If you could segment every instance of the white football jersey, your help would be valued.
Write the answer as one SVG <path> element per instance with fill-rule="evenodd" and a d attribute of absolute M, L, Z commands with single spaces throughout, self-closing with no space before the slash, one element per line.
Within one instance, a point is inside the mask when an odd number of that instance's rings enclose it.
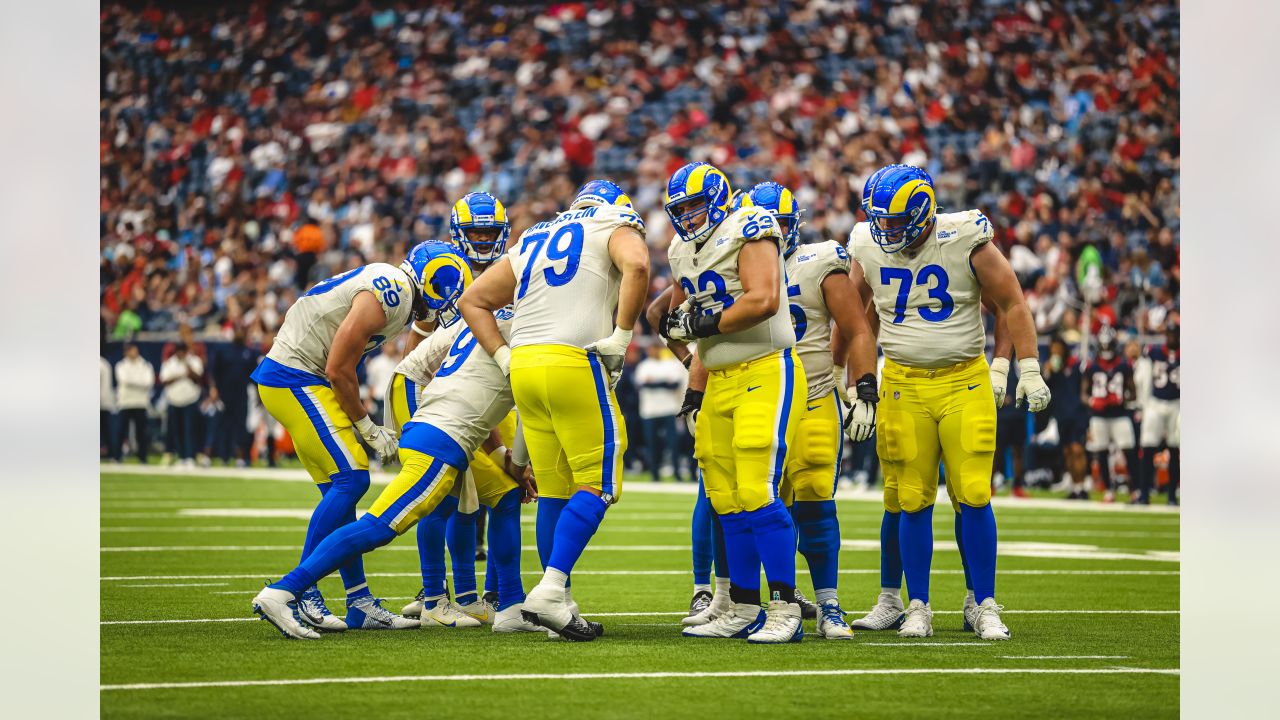
<path fill-rule="evenodd" d="M 738 253 L 746 242 L 762 238 L 772 239 L 776 248 L 781 246 L 780 232 L 774 216 L 765 208 L 745 207 L 736 211 L 723 221 L 699 249 L 696 244 L 675 236 L 668 251 L 668 257 L 674 277 L 686 294 L 690 311 L 712 313 L 725 310 L 744 293 L 738 269 Z M 774 316 L 745 330 L 702 338 L 697 341 L 699 357 L 708 369 L 720 369 L 759 358 L 795 345 L 795 336 L 786 299 L 785 274 L 782 257 L 778 254 L 781 301 Z"/>
<path fill-rule="evenodd" d="M 808 398 L 812 400 L 830 394 L 834 388 L 831 326 L 832 318 L 826 304 L 821 285 L 828 276 L 834 273 L 849 274 L 850 258 L 845 248 L 833 240 L 825 242 L 801 245 L 786 262 L 787 299 L 796 337 L 796 351 L 802 363 L 808 383 Z"/>
<path fill-rule="evenodd" d="M 509 380 L 489 354 L 480 347 L 476 338 L 463 322 L 443 330 L 453 338 L 440 365 L 421 396 L 420 405 L 410 421 L 427 423 L 446 433 L 470 456 L 515 406 Z M 512 308 L 508 306 L 494 312 L 503 338 L 510 342 L 512 331 Z"/>
<path fill-rule="evenodd" d="M 983 354 L 985 346 L 985 332 L 980 312 L 981 290 L 970 261 L 971 253 L 994 238 L 990 222 L 979 209 L 964 212 L 937 214 L 933 236 L 925 240 L 920 250 L 912 257 L 903 251 L 887 254 L 872 240 L 868 222 L 858 223 L 851 233 L 849 247 L 854 260 L 862 267 L 880 322 L 879 341 L 887 357 L 900 365 L 921 368 L 939 368 L 970 360 Z"/>
<path fill-rule="evenodd" d="M 467 325 L 460 320 L 449 327 L 437 329 L 415 346 L 413 350 L 400 361 L 395 368 L 395 373 L 401 374 L 421 387 L 430 383 L 456 337 Z"/>
<path fill-rule="evenodd" d="M 324 377 L 328 355 L 338 328 L 347 316 L 358 293 L 368 291 L 377 299 L 386 316 L 386 322 L 369 340 L 364 350 L 366 355 L 403 331 L 412 319 L 413 292 L 410 278 L 398 267 L 383 263 L 374 263 L 357 268 L 319 282 L 298 299 L 288 311 L 267 357 L 283 365 Z"/>
<path fill-rule="evenodd" d="M 622 275 L 610 258 L 608 244 L 612 233 L 619 227 L 632 227 L 644 235 L 644 226 L 639 216 L 626 207 L 607 205 L 560 213 L 555 219 L 535 224 L 523 233 L 508 254 L 517 283 L 514 303 L 515 311 L 511 347 L 539 344 L 557 344 L 582 348 L 612 333 Z"/>

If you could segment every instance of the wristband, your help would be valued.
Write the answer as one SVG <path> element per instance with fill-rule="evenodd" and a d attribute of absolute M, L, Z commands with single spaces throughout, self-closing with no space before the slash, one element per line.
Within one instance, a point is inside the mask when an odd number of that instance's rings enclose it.
<path fill-rule="evenodd" d="M 367 438 L 374 432 L 375 425 L 369 416 L 367 415 L 354 422 L 354 425 L 363 437 Z"/>
<path fill-rule="evenodd" d="M 509 375 L 510 371 L 510 364 L 511 350 L 509 346 L 504 344 L 498 348 L 492 356 L 493 359 L 504 373 Z"/>
<path fill-rule="evenodd" d="M 878 402 L 877 380 L 874 374 L 868 373 L 860 377 L 856 383 L 856 397 L 860 400 L 874 404 Z"/>
<path fill-rule="evenodd" d="M 1019 373 L 1023 376 L 1028 375 L 1040 375 L 1041 371 L 1039 362 L 1037 358 L 1027 358 L 1018 360 Z"/>
<path fill-rule="evenodd" d="M 713 336 L 721 333 L 719 325 L 723 312 L 719 312 L 709 315 L 698 315 L 693 318 L 690 324 L 690 329 L 693 336 L 699 338 L 704 338 Z"/>
<path fill-rule="evenodd" d="M 506 467 L 506 463 L 507 447 L 499 445 L 495 450 L 489 452 L 488 456 L 497 466 L 505 471 Z"/>
<path fill-rule="evenodd" d="M 429 338 L 432 332 L 425 331 L 421 329 L 416 321 L 411 323 L 411 328 L 415 333 L 424 338 Z"/>
<path fill-rule="evenodd" d="M 1008 358 L 1002 357 L 997 357 L 992 360 L 990 367 L 991 370 L 1007 376 L 1010 366 L 1010 362 Z"/>

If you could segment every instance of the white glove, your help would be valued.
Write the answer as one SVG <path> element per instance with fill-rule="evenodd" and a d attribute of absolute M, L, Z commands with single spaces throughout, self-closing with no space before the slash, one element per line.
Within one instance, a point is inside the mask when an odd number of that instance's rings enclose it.
<path fill-rule="evenodd" d="M 1003 406 L 1006 398 L 1007 390 L 1008 375 L 1010 363 L 1008 358 L 1000 357 L 993 359 L 990 365 L 990 381 L 994 392 L 995 404 L 998 409 Z"/>
<path fill-rule="evenodd" d="M 1038 359 L 1033 358 L 1019 359 L 1019 369 L 1020 377 L 1016 390 L 1015 405 L 1020 404 L 1024 401 L 1028 410 L 1034 413 L 1042 411 L 1049 405 L 1051 398 L 1051 393 L 1041 375 Z"/>
<path fill-rule="evenodd" d="M 498 348 L 492 356 L 493 359 L 499 367 L 503 374 L 508 377 L 510 376 L 511 352 L 510 347 L 504 344 Z"/>
<path fill-rule="evenodd" d="M 384 427 L 377 425 L 366 415 L 355 423 L 355 427 L 363 438 L 378 455 L 381 461 L 385 464 L 396 458 L 398 450 L 398 440 L 394 433 Z"/>
<path fill-rule="evenodd" d="M 615 383 L 621 374 L 627 349 L 632 339 L 633 331 L 615 327 L 611 335 L 591 343 L 583 349 L 587 352 L 596 354 Z"/>
<path fill-rule="evenodd" d="M 875 431 L 875 420 L 878 392 L 874 376 L 868 374 L 856 384 L 855 397 L 844 419 L 844 430 L 852 442 L 861 442 L 870 438 Z"/>
<path fill-rule="evenodd" d="M 832 373 L 836 386 L 840 400 L 847 404 L 849 403 L 847 387 L 847 375 L 846 368 L 842 366 L 833 366 Z"/>

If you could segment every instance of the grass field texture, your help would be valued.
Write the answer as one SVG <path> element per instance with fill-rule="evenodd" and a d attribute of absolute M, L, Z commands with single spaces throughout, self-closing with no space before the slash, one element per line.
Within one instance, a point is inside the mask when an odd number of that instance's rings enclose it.
<path fill-rule="evenodd" d="M 815 717 L 1174 717 L 1179 711 L 1179 514 L 1039 502 L 997 504 L 1000 550 L 997 595 L 1014 639 L 988 644 L 961 630 L 964 584 L 945 498 L 939 498 L 932 589 L 935 637 L 904 641 L 891 632 L 859 632 L 853 642 L 823 641 L 808 620 L 803 644 L 778 646 L 680 638 L 680 623 L 691 594 L 689 521 L 694 497 L 684 488 L 632 480 L 574 572 L 574 593 L 586 617 L 605 623 L 606 636 L 586 645 L 550 640 L 541 635 L 497 635 L 482 629 L 349 632 L 312 642 L 288 641 L 250 612 L 250 600 L 263 583 L 293 568 L 317 492 L 295 473 L 249 475 L 232 469 L 168 475 L 122 466 L 103 470 L 101 489 L 101 706 L 104 717 L 712 717 L 726 718 L 810 714 Z M 878 590 L 880 504 L 868 496 L 838 501 L 843 541 L 840 595 L 845 610 L 858 617 L 872 605 Z M 413 531 L 365 558 L 371 589 L 395 611 L 412 598 L 421 584 Z M 533 539 L 534 508 L 525 506 L 523 563 L 526 590 L 540 576 Z M 335 613 L 344 613 L 337 577 L 320 584 Z M 799 584 L 812 597 L 806 566 L 799 558 Z"/>

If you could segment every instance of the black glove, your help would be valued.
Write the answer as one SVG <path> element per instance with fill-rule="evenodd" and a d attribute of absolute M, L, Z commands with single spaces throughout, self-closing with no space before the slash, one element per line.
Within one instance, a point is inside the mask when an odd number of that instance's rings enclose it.
<path fill-rule="evenodd" d="M 720 334 L 719 323 L 723 313 L 714 313 L 709 315 L 687 312 L 680 309 L 674 309 L 665 314 L 660 325 L 659 332 L 661 336 L 669 340 L 685 342 Z"/>
<path fill-rule="evenodd" d="M 878 395 L 877 380 L 875 374 L 867 373 L 856 381 L 855 392 L 857 398 L 870 403 L 874 404 L 878 402 Z"/>
<path fill-rule="evenodd" d="M 704 392 L 688 388 L 686 391 L 682 405 L 677 415 L 685 419 L 686 426 L 691 436 L 695 435 L 695 429 L 698 416 L 703 402 Z"/>

